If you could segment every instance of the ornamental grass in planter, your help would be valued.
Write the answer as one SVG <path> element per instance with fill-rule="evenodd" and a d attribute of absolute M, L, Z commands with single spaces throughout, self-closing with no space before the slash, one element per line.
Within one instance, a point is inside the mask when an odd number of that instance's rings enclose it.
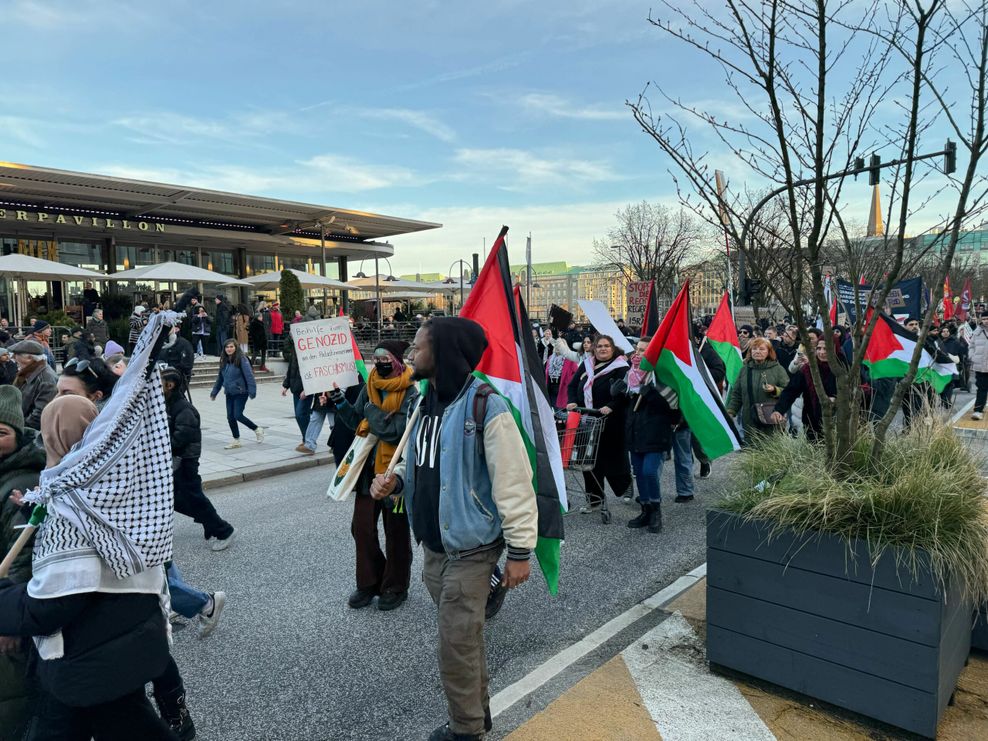
<path fill-rule="evenodd" d="M 889 438 L 878 466 L 870 462 L 871 435 L 862 433 L 839 475 L 821 446 L 784 435 L 771 436 L 739 455 L 735 464 L 734 491 L 708 514 L 708 657 L 712 664 L 726 666 L 932 738 L 970 649 L 974 607 L 988 600 L 988 511 L 985 506 L 985 482 L 972 455 L 944 422 L 930 415 L 915 422 L 910 432 Z"/>

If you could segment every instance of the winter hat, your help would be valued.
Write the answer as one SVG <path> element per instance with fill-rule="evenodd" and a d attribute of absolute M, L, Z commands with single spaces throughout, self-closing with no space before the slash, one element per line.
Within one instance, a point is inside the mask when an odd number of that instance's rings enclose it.
<path fill-rule="evenodd" d="M 980 315 L 980 318 L 988 318 L 988 311 L 982 311 Z"/>
<path fill-rule="evenodd" d="M 8 349 L 15 354 L 42 355 L 44 354 L 44 350 L 41 344 L 34 340 L 23 340 L 13 345 Z"/>
<path fill-rule="evenodd" d="M 116 354 L 124 354 L 124 348 L 113 340 L 108 340 L 104 349 L 103 355 L 104 359 Z"/>
<path fill-rule="evenodd" d="M 405 353 L 409 346 L 409 343 L 400 340 L 392 339 L 386 339 L 377 343 L 376 348 L 384 349 L 400 360 L 403 358 Z"/>
<path fill-rule="evenodd" d="M 50 326 L 48 322 L 39 319 L 35 321 L 28 334 L 34 334 L 40 332 L 44 330 Z"/>
<path fill-rule="evenodd" d="M 20 389 L 8 384 L 0 385 L 0 423 L 8 426 L 14 429 L 18 434 L 22 434 L 24 429 L 25 423 L 22 408 L 22 397 Z"/>
<path fill-rule="evenodd" d="M 147 308 L 142 305 L 136 305 L 133 310 L 133 314 L 139 316 L 143 314 L 146 309 Z"/>

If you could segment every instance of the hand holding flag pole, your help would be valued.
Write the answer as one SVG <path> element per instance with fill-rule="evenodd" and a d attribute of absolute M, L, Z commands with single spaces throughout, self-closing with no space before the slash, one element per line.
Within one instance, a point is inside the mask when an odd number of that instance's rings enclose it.
<path fill-rule="evenodd" d="M 13 563 L 23 550 L 26 545 L 37 528 L 45 518 L 47 513 L 44 507 L 40 505 L 36 505 L 33 510 L 31 516 L 27 525 L 23 526 L 22 531 L 0 564 L 0 578 L 6 578 Z"/>

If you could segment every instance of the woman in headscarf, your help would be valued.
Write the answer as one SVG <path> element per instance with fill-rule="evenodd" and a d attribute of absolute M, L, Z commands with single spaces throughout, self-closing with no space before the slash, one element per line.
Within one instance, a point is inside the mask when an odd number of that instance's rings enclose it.
<path fill-rule="evenodd" d="M 584 408 L 598 410 L 600 414 L 607 417 L 605 432 L 599 439 L 595 468 L 584 475 L 587 500 L 580 512 L 586 514 L 598 509 L 605 495 L 604 488 L 605 481 L 609 484 L 617 497 L 630 497 L 631 473 L 628 452 L 625 443 L 625 422 L 623 409 L 614 409 L 611 385 L 614 381 L 624 379 L 630 367 L 623 355 L 616 347 L 611 336 L 599 335 L 593 345 L 593 357 L 587 357 L 569 385 L 569 402 L 566 409 Z"/>
<path fill-rule="evenodd" d="M 349 404 L 341 390 L 335 389 L 329 398 L 336 405 L 337 420 L 355 431 L 357 436 L 375 435 L 379 440 L 366 462 L 357 486 L 351 530 L 356 549 L 356 589 L 349 598 L 349 607 L 356 609 L 368 606 L 379 594 L 378 610 L 393 610 L 406 600 L 410 578 L 412 555 L 409 525 L 402 497 L 375 500 L 370 495 L 370 485 L 376 475 L 386 472 L 405 427 L 408 416 L 418 398 L 418 392 L 412 379 L 413 369 L 404 363 L 403 356 L 409 345 L 401 340 L 381 340 L 374 351 L 374 366 L 354 405 Z M 381 551 L 378 536 L 378 520 L 382 515 L 386 541 L 385 552 Z"/>
<path fill-rule="evenodd" d="M 136 738 L 174 741 L 168 725 L 155 713 L 144 692 L 145 684 L 158 678 L 170 663 L 166 621 L 161 602 L 164 574 L 160 565 L 119 579 L 95 549 L 85 548 L 87 538 L 78 535 L 92 516 L 105 517 L 104 501 L 94 489 L 81 490 L 92 482 L 86 481 L 78 490 L 53 492 L 53 499 L 45 502 L 49 513 L 37 532 L 33 562 L 34 573 L 29 584 L 0 579 L 0 635 L 33 636 L 39 652 L 38 675 L 43 692 L 33 725 L 32 738 L 76 740 L 123 741 Z M 59 481 L 58 468 L 98 414 L 94 403 L 81 396 L 71 395 L 52 400 L 41 416 L 48 470 L 41 482 Z M 64 485 L 75 479 L 71 463 L 61 473 L 69 472 Z"/>

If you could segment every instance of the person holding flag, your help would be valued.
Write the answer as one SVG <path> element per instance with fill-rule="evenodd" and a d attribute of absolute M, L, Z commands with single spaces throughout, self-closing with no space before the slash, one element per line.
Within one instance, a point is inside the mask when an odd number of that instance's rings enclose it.
<path fill-rule="evenodd" d="M 530 574 L 529 558 L 537 542 L 539 517 L 529 453 L 506 399 L 483 380 L 472 375 L 489 345 L 482 326 L 465 318 L 434 318 L 424 323 L 415 336 L 410 357 L 415 379 L 427 382 L 420 413 L 416 415 L 405 454 L 392 475 L 378 474 L 370 487 L 375 500 L 402 495 L 416 540 L 424 546 L 423 580 L 438 609 L 440 675 L 448 703 L 449 721 L 430 734 L 430 741 L 478 741 L 492 728 L 488 690 L 489 680 L 483 631 L 491 577 L 502 551 L 508 550 L 502 585 L 509 590 L 526 582 Z"/>

